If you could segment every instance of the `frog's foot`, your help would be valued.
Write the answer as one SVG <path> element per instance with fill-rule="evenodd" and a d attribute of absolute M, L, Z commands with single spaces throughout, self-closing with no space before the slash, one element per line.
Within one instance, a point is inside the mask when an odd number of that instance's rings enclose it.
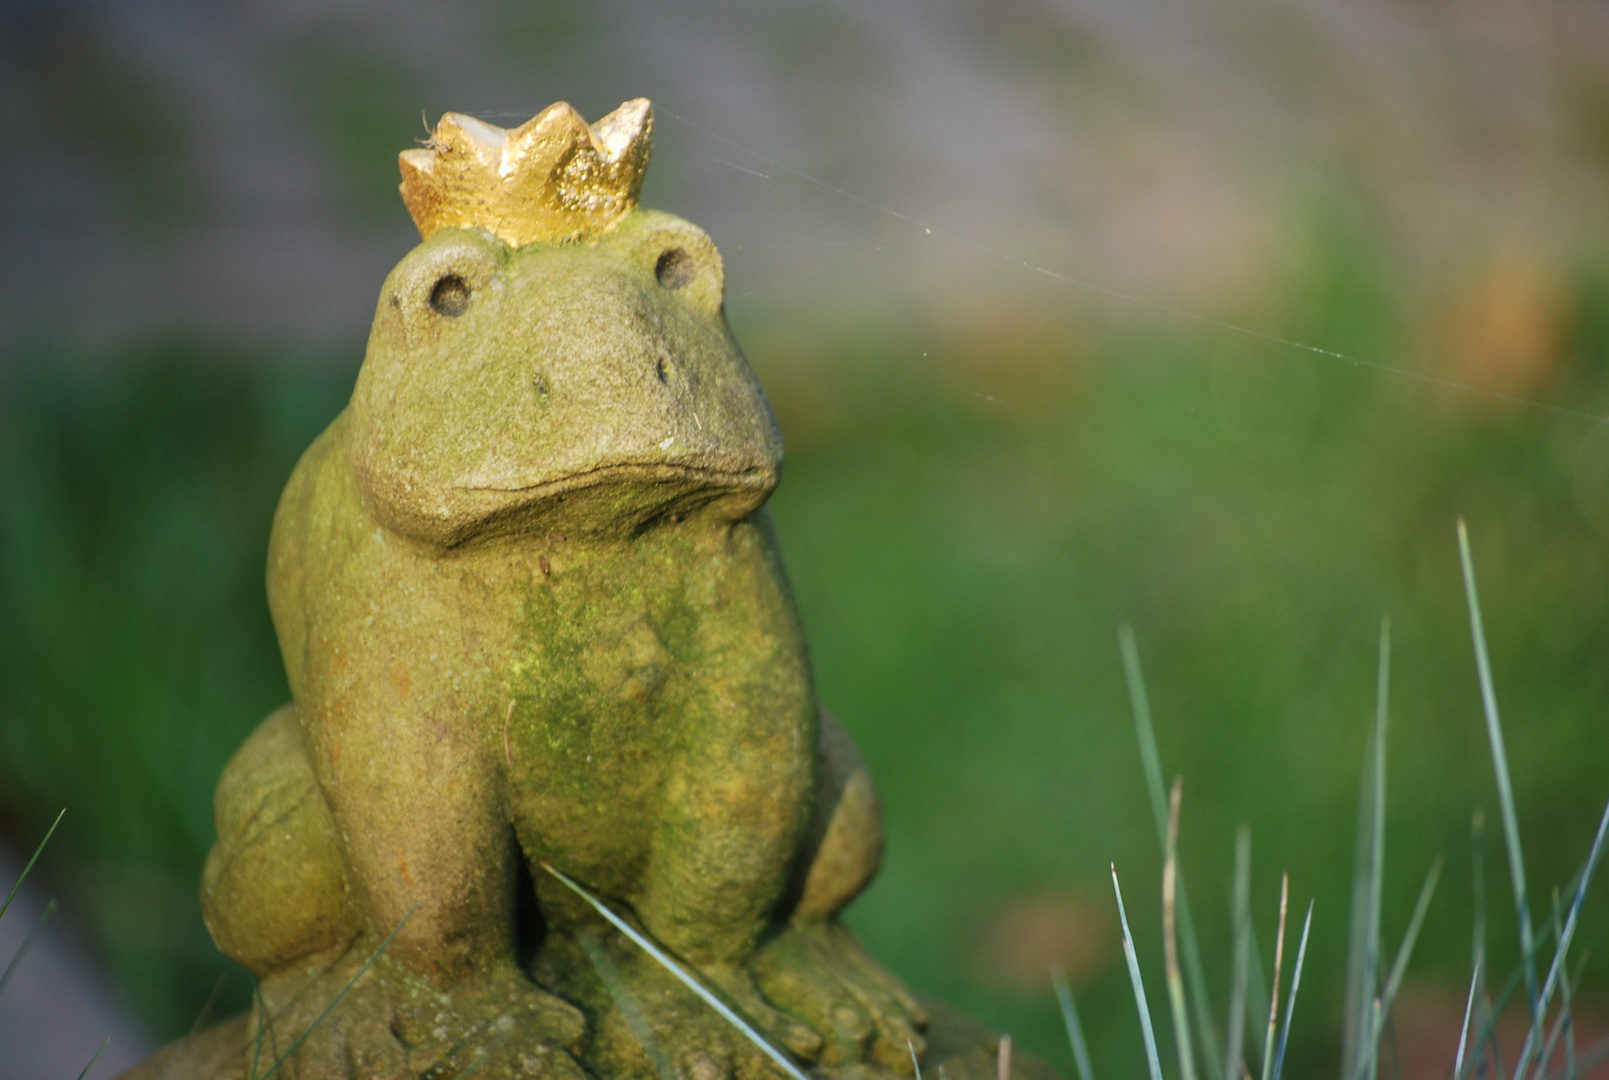
<path fill-rule="evenodd" d="M 583 1006 L 593 1018 L 593 1032 L 581 1061 L 591 1073 L 617 1080 L 784 1080 L 783 1070 L 759 1046 L 672 973 L 624 936 L 598 927 L 550 934 L 534 970 L 538 981 Z M 806 1067 L 820 1057 L 824 1040 L 809 1028 L 767 1002 L 745 968 L 735 965 L 694 970 L 684 966 L 683 970 L 742 1016 L 746 1025 L 785 1058 Z"/>
<path fill-rule="evenodd" d="M 920 1061 L 926 1045 L 922 1032 L 929 1022 L 926 1010 L 895 977 L 872 959 L 847 928 L 834 921 L 790 926 L 761 946 L 747 964 L 761 990 L 770 1004 L 806 1024 L 825 1041 L 820 1061 L 838 1067 L 868 1065 L 906 1075 L 914 1073 L 913 1057 Z"/>
<path fill-rule="evenodd" d="M 585 1080 L 571 1053 L 582 1043 L 586 1025 L 579 1011 L 531 983 L 512 962 L 494 965 L 473 980 L 443 990 L 384 957 L 363 970 L 371 951 L 355 948 L 330 961 L 276 974 L 262 981 L 260 1007 L 254 1011 L 247 1051 L 263 1072 L 285 1057 L 280 1073 L 297 1080 L 400 1080 L 453 1075 L 473 1065 L 477 1076 L 497 1080 L 542 1076 L 550 1080 Z"/>

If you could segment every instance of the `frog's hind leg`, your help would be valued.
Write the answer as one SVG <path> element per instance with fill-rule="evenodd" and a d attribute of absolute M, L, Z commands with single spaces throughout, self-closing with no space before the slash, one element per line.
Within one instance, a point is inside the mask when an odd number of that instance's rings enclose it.
<path fill-rule="evenodd" d="M 302 727 L 294 705 L 285 705 L 265 719 L 226 764 L 213 800 L 218 838 L 204 866 L 201 893 L 205 922 L 219 950 L 263 978 L 312 954 L 348 947 L 365 925 L 352 899 L 332 817 L 307 758 Z"/>
<path fill-rule="evenodd" d="M 823 708 L 820 713 L 816 771 L 816 798 L 810 826 L 793 883 L 789 918 L 795 922 L 819 922 L 833 917 L 864 889 L 875 875 L 881 861 L 883 835 L 881 811 L 868 769 L 851 739 L 836 719 Z"/>

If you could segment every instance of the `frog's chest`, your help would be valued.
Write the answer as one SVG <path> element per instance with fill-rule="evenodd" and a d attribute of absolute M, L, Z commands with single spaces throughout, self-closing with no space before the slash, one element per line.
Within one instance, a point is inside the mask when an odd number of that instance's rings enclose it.
<path fill-rule="evenodd" d="M 647 588 L 636 560 L 618 558 L 591 565 L 556 566 L 527 590 L 504 674 L 507 704 L 500 735 L 511 817 L 528 853 L 564 858 L 572 867 L 600 861 L 619 866 L 645 855 L 666 780 L 694 745 L 707 688 L 701 681 L 700 643 L 715 612 L 697 612 L 686 600 L 686 585 L 660 566 Z"/>
<path fill-rule="evenodd" d="M 695 678 L 695 640 L 685 633 L 668 633 L 662 617 L 640 605 L 627 603 L 616 606 L 589 605 L 586 618 L 546 618 L 516 637 L 506 675 L 510 703 L 511 757 L 525 759 L 526 768 L 572 769 L 603 756 L 625 760 L 657 747 L 663 752 L 673 743 Z"/>

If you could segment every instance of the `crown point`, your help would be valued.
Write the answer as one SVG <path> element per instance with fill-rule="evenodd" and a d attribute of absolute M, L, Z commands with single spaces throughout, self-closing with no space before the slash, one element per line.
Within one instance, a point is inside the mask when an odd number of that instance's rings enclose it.
<path fill-rule="evenodd" d="M 624 103 L 614 111 L 598 121 L 595 130 L 600 143 L 611 158 L 617 158 L 640 144 L 645 150 L 652 133 L 652 107 L 648 98 L 638 98 Z"/>

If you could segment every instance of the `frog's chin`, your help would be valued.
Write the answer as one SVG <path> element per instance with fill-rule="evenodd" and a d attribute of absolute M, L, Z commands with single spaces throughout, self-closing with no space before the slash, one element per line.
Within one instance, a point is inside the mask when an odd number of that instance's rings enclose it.
<path fill-rule="evenodd" d="M 755 513 L 776 487 L 780 468 L 774 463 L 649 461 L 616 462 L 558 475 L 472 477 L 427 496 L 424 485 L 365 484 L 368 506 L 376 518 L 393 530 L 440 547 L 457 547 L 471 542 L 516 540 L 522 536 L 544 537 L 555 530 L 570 536 L 623 537 L 638 535 L 657 524 L 701 520 L 736 521 Z"/>

